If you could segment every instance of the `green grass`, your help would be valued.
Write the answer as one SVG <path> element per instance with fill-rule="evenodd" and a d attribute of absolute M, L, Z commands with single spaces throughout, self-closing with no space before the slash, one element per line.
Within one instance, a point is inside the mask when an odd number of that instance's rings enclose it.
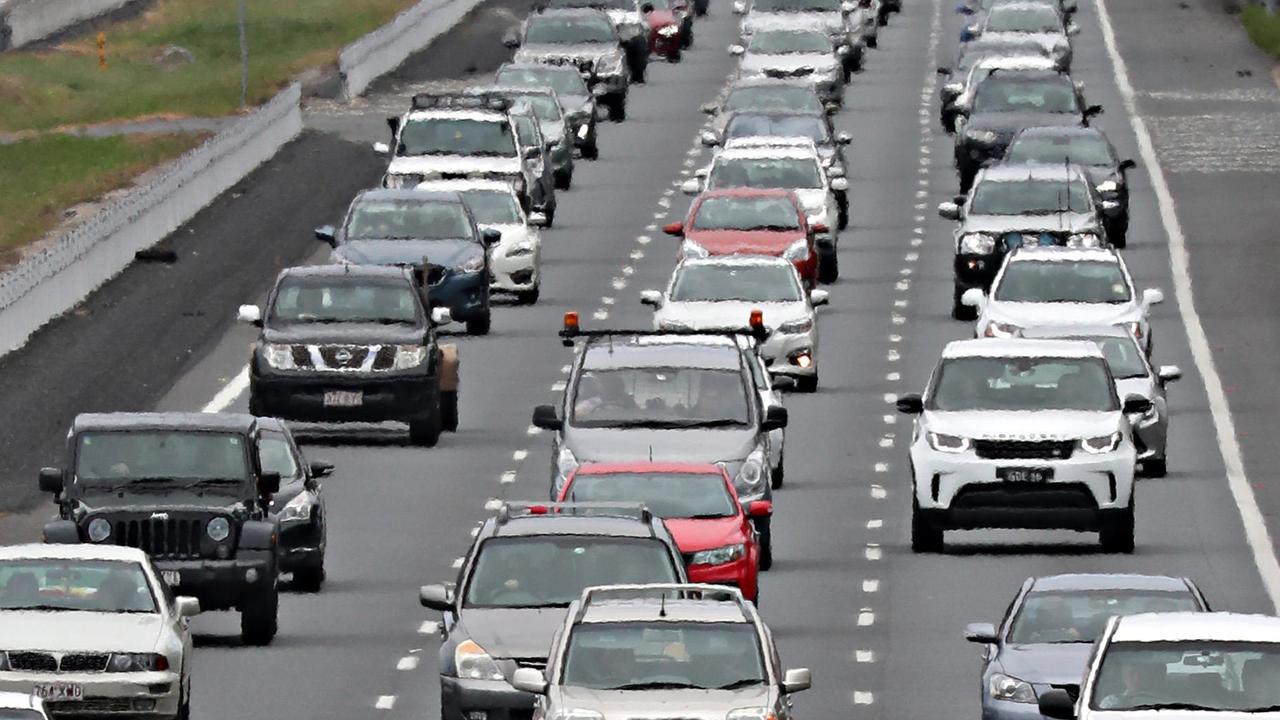
<path fill-rule="evenodd" d="M 0 57 L 0 131 L 44 130 L 57 127 L 140 117 L 167 116 L 221 116 L 233 112 L 239 105 L 240 79 L 236 0 L 160 0 L 140 18 L 111 26 L 106 31 L 108 68 L 100 71 L 94 36 L 78 37 L 50 50 L 9 52 Z M 260 103 L 271 96 L 304 69 L 334 62 L 341 47 L 390 20 L 394 15 L 413 4 L 414 0 L 248 0 L 248 42 L 250 49 L 250 104 Z M 171 45 L 182 46 L 194 54 L 195 63 L 162 66 L 155 60 Z"/>
<path fill-rule="evenodd" d="M 195 146 L 204 138 L 198 135 L 121 136 L 102 138 L 89 138 L 58 135 L 51 135 L 0 146 L 0 266 L 10 265 L 17 257 L 16 248 L 43 235 L 61 221 L 64 208 L 99 197 L 108 191 L 124 186 L 140 173 Z"/>
<path fill-rule="evenodd" d="M 1248 34 L 1253 42 L 1273 57 L 1280 58 L 1280 14 L 1274 15 L 1268 13 L 1264 7 L 1257 5 L 1249 5 L 1242 11 L 1241 18 Z"/>

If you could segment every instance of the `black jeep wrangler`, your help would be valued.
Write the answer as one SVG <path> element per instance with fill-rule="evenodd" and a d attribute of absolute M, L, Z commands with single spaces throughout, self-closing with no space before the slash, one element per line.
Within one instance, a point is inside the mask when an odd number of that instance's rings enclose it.
<path fill-rule="evenodd" d="M 262 431 L 259 418 L 242 414 L 166 413 L 109 413 L 77 415 L 67 437 L 64 468 L 42 468 L 39 478 L 40 489 L 54 494 L 60 516 L 44 527 L 44 542 L 112 544 L 139 548 L 147 552 L 170 587 L 184 595 L 198 597 L 202 608 L 211 610 L 234 609 L 240 611 L 242 640 L 251 645 L 269 645 L 277 631 L 279 526 L 269 513 L 270 497 L 279 490 L 280 473 L 261 470 L 257 448 Z"/>

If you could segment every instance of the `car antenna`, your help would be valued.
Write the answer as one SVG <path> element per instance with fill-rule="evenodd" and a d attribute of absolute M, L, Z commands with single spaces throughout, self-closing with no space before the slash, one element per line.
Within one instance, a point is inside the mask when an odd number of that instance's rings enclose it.
<path fill-rule="evenodd" d="M 667 593 L 663 592 L 660 597 L 660 607 L 658 617 L 663 618 L 667 616 L 665 609 L 665 604 L 666 594 Z"/>
<path fill-rule="evenodd" d="M 649 448 L 649 462 L 652 463 L 653 461 L 653 447 L 650 443 Z"/>

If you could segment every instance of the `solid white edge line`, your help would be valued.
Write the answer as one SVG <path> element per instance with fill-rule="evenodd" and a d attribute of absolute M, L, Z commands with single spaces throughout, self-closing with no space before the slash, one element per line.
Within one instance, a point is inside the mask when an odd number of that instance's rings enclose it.
<path fill-rule="evenodd" d="M 1114 76 L 1154 190 L 1161 218 L 1167 237 L 1175 295 L 1194 361 L 1203 380 L 1230 490 L 1241 518 L 1245 535 L 1265 590 L 1274 608 L 1280 611 L 1280 563 L 1275 555 L 1265 521 L 1247 477 L 1232 415 L 1204 328 L 1195 308 L 1185 236 L 1176 214 L 1176 206 L 1145 122 L 1138 113 L 1134 90 L 1129 78 L 1126 65 L 1118 50 L 1105 0 L 1097 0 L 1097 10 L 1105 47 L 1114 67 Z"/>
<path fill-rule="evenodd" d="M 248 389 L 249 383 L 249 368 L 246 364 L 226 385 L 217 392 L 214 396 L 202 409 L 202 413 L 220 413 L 234 403 L 236 399 Z"/>

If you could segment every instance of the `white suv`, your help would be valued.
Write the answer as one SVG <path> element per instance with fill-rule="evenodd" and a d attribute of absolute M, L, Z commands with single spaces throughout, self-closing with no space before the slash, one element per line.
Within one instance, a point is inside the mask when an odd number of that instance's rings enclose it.
<path fill-rule="evenodd" d="M 896 401 L 899 411 L 917 416 L 910 451 L 913 478 L 912 549 L 918 553 L 943 550 L 943 530 L 987 528 L 1060 528 L 1100 532 L 1103 548 L 1115 552 L 1132 552 L 1134 545 L 1134 477 L 1136 453 L 1127 414 L 1145 412 L 1151 401 L 1138 396 L 1119 399 L 1105 357 L 1097 344 L 1078 341 L 1012 339 L 955 341 L 946 346 L 923 396 L 906 394 Z"/>

